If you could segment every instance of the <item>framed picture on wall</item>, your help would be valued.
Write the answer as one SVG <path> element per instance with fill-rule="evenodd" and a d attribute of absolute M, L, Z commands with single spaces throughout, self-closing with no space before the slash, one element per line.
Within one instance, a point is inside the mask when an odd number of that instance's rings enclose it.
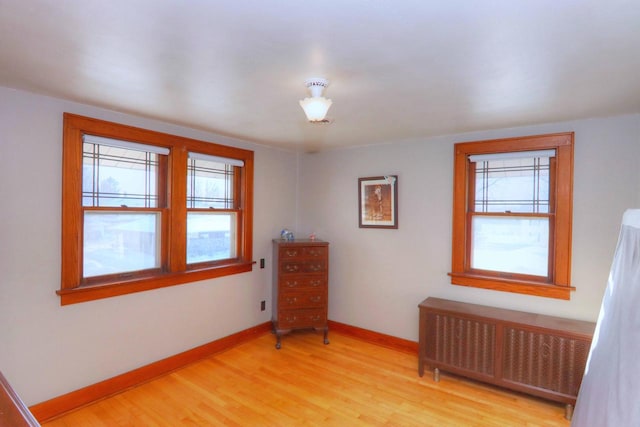
<path fill-rule="evenodd" d="M 397 196 L 398 178 L 395 174 L 382 176 L 361 178 L 358 179 L 359 211 L 359 228 L 383 228 L 398 229 L 398 207 Z"/>

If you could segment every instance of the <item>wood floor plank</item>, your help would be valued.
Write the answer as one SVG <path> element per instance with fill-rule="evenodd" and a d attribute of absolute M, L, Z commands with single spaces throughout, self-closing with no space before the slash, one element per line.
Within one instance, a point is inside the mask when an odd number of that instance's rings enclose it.
<path fill-rule="evenodd" d="M 281 351 L 274 348 L 275 337 L 267 334 L 130 390 L 80 409 L 43 425 L 47 427 L 188 426 L 418 426 L 522 426 L 569 427 L 561 405 L 485 385 L 443 373 L 439 383 L 433 382 L 429 372 L 421 379 L 417 373 L 417 356 L 382 347 L 337 333 L 331 334 L 331 344 L 323 345 L 321 335 L 310 331 L 293 333 L 283 338 Z"/>

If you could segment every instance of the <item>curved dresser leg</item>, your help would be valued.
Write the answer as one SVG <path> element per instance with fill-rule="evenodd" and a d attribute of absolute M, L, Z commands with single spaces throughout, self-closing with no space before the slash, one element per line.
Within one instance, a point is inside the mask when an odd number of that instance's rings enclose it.
<path fill-rule="evenodd" d="M 567 404 L 565 407 L 565 418 L 570 421 L 571 421 L 573 414 L 573 412 L 574 408 L 572 404 Z"/>

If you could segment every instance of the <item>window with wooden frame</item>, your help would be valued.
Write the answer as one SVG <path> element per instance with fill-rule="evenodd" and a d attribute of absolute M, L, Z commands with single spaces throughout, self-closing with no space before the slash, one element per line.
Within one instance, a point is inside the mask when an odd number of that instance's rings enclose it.
<path fill-rule="evenodd" d="M 571 249 L 573 163 L 573 133 L 556 134 L 460 143 L 454 145 L 454 186 L 451 284 L 461 285 L 563 299 L 570 299 Z"/>
<path fill-rule="evenodd" d="M 61 303 L 65 305 L 244 272 L 252 270 L 253 151 L 225 146 L 65 113 L 63 139 L 62 254 Z"/>

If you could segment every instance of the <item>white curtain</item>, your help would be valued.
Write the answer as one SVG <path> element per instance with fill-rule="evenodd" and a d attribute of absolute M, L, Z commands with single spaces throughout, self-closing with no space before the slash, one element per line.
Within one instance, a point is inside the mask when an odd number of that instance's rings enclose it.
<path fill-rule="evenodd" d="M 572 423 L 573 427 L 640 427 L 640 209 L 626 210 L 623 219 L 620 234 L 598 320 L 582 384 L 579 393 Z"/>

